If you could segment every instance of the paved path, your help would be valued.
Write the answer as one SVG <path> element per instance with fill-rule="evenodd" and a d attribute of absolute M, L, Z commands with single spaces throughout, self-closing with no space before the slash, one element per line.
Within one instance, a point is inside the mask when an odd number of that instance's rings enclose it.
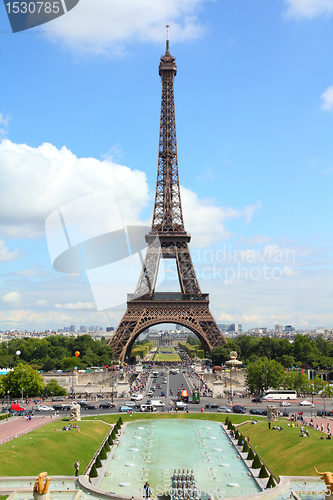
<path fill-rule="evenodd" d="M 33 416 L 31 421 L 27 421 L 25 417 L 11 417 L 8 421 L 4 420 L 0 422 L 0 445 L 17 437 L 27 433 L 37 428 L 48 424 L 53 420 L 50 416 L 46 417 L 38 416 Z"/>

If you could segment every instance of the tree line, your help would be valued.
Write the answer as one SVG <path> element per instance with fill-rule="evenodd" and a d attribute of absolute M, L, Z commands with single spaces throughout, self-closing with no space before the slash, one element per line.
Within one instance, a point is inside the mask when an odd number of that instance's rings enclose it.
<path fill-rule="evenodd" d="M 46 371 L 57 370 L 70 370 L 74 368 L 83 369 L 93 366 L 99 366 L 115 364 L 113 360 L 113 351 L 112 347 L 108 346 L 105 339 L 99 340 L 95 340 L 89 335 L 84 335 L 77 337 L 66 337 L 58 336 L 49 336 L 43 339 L 39 339 L 27 337 L 26 338 L 14 339 L 9 342 L 0 343 L 0 367 L 12 368 L 21 363 L 28 364 L 34 369 Z M 75 351 L 80 353 L 78 357 L 75 356 Z"/>
<path fill-rule="evenodd" d="M 215 365 L 221 365 L 230 359 L 230 351 L 236 351 L 239 359 L 246 365 L 263 357 L 279 362 L 284 368 L 323 369 L 333 370 L 333 344 L 320 337 L 312 339 L 307 336 L 298 334 L 292 343 L 287 339 L 276 339 L 265 337 L 259 338 L 242 335 L 238 336 L 234 339 L 227 339 L 227 344 L 224 346 L 217 347 L 212 350 L 209 357 Z"/>
<path fill-rule="evenodd" d="M 245 368 L 246 376 L 246 385 L 251 394 L 261 394 L 269 388 L 278 389 L 294 389 L 300 394 L 316 394 L 321 391 L 323 395 L 331 397 L 331 388 L 329 384 L 321 379 L 316 372 L 320 369 L 328 370 L 328 379 L 332 381 L 333 375 L 333 345 L 321 338 L 314 339 L 301 335 L 296 335 L 294 342 L 290 342 L 286 339 L 256 338 L 243 335 L 233 339 L 227 339 L 227 344 L 213 349 L 210 355 L 213 364 L 220 366 L 230 359 L 230 351 L 236 351 Z"/>

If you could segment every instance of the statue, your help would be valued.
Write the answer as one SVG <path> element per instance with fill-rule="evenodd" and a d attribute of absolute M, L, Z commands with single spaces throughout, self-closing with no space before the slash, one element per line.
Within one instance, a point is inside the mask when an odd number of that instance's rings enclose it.
<path fill-rule="evenodd" d="M 71 406 L 70 411 L 70 421 L 79 421 L 81 420 L 80 411 L 80 405 L 78 404 L 73 403 Z"/>
<path fill-rule="evenodd" d="M 48 491 L 49 486 L 51 479 L 52 478 L 46 477 L 48 472 L 41 472 L 36 479 L 33 490 L 34 498 L 37 499 L 39 498 L 39 495 L 45 495 L 48 499 L 50 495 Z M 45 485 L 43 481 L 43 480 L 45 479 Z"/>
<path fill-rule="evenodd" d="M 275 406 L 269 405 L 267 407 L 267 421 L 270 422 L 274 421 L 278 421 L 278 410 Z"/>
<path fill-rule="evenodd" d="M 325 492 L 325 495 L 331 497 L 333 493 L 333 473 L 329 472 L 320 472 L 314 467 L 316 471 L 317 474 L 321 476 L 321 479 L 325 481 L 325 484 L 327 488 Z"/>

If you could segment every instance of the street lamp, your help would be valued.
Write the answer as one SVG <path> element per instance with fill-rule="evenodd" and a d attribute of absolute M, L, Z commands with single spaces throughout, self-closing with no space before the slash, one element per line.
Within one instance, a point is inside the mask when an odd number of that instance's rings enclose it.
<path fill-rule="evenodd" d="M 6 419 L 8 422 L 8 418 L 9 408 L 8 410 L 9 406 L 9 390 L 7 390 L 7 406 Z"/>
<path fill-rule="evenodd" d="M 22 386 L 22 390 L 21 393 L 22 391 L 21 398 L 21 407 L 23 407 L 23 390 L 24 390 Z"/>
<path fill-rule="evenodd" d="M 238 355 L 236 351 L 232 351 L 231 353 L 230 351 L 230 358 L 232 358 L 228 361 L 226 361 L 226 364 L 230 365 L 230 385 L 231 401 L 231 405 L 233 405 L 233 399 L 232 380 L 232 368 L 237 365 L 241 365 L 242 363 L 236 359 Z"/>

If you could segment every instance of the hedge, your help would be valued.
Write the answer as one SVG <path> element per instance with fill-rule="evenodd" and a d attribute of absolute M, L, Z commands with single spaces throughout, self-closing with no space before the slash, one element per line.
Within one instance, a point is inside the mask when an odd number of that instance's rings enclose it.
<path fill-rule="evenodd" d="M 89 477 L 92 478 L 98 477 L 98 473 L 96 468 L 95 463 L 94 463 L 89 474 Z"/>

